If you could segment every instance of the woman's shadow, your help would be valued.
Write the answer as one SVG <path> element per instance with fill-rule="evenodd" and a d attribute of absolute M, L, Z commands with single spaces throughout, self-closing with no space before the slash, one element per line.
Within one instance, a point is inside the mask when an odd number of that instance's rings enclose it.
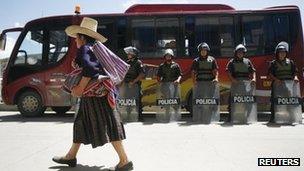
<path fill-rule="evenodd" d="M 110 171 L 115 169 L 113 168 L 114 169 L 109 168 L 105 168 L 105 166 L 92 166 L 77 164 L 77 166 L 76 167 L 62 166 L 53 166 L 48 168 L 51 169 L 52 169 L 56 171 Z"/>

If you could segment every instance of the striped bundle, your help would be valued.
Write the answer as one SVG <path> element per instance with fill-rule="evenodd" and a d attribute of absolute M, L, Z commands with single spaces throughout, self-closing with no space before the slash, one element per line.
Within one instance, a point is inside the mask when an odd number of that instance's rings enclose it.
<path fill-rule="evenodd" d="M 97 97 L 101 97 L 107 95 L 107 99 L 111 107 L 114 109 L 116 104 L 115 103 L 115 97 L 114 95 L 115 87 L 111 80 L 109 79 L 100 81 L 96 79 L 91 79 L 93 80 L 90 80 L 83 93 L 83 96 L 88 97 L 93 97 L 91 96 Z M 82 68 L 78 68 L 67 75 L 66 79 L 62 87 L 65 92 L 70 93 L 75 86 L 78 85 L 82 77 Z"/>
<path fill-rule="evenodd" d="M 91 80 L 88 84 L 83 93 L 83 96 L 93 96 L 100 97 L 106 95 L 109 103 L 112 108 L 115 108 L 116 103 L 115 102 L 115 85 L 120 84 L 123 80 L 130 66 L 116 55 L 110 50 L 100 42 L 98 42 L 93 45 L 91 49 L 94 54 L 103 67 L 103 68 L 107 75 L 110 79 L 100 81 L 95 79 Z M 76 69 L 69 74 L 68 75 L 63 85 L 63 90 L 71 94 L 71 91 L 74 86 L 78 85 L 82 77 L 82 69 Z"/>
<path fill-rule="evenodd" d="M 110 78 L 115 85 L 116 85 L 120 84 L 123 80 L 130 66 L 130 65 L 125 62 L 121 59 L 115 54 L 100 42 L 96 42 L 92 47 L 91 51 L 92 50 L 96 57 L 102 65 L 106 73 Z"/>

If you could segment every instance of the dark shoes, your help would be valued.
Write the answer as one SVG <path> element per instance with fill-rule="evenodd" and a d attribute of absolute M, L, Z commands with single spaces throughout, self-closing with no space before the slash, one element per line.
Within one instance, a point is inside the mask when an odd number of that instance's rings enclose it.
<path fill-rule="evenodd" d="M 70 167 L 76 167 L 77 161 L 76 157 L 75 159 L 65 159 L 64 157 L 60 157 L 56 156 L 55 158 L 54 156 L 52 160 L 57 163 L 62 164 L 66 164 Z"/>
<path fill-rule="evenodd" d="M 118 167 L 118 164 L 115 168 L 115 171 L 128 171 L 133 170 L 133 164 L 131 160 L 130 162 L 129 162 L 123 166 L 122 167 Z"/>

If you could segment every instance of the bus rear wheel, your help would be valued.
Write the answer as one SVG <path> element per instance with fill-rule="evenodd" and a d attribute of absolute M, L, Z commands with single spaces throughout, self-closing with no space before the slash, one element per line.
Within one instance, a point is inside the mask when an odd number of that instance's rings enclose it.
<path fill-rule="evenodd" d="M 19 96 L 17 104 L 18 109 L 20 112 L 22 116 L 29 117 L 42 116 L 46 109 L 47 108 L 43 105 L 41 97 L 37 92 L 33 91 L 26 91 Z"/>
<path fill-rule="evenodd" d="M 64 114 L 72 108 L 69 106 L 57 106 L 55 107 L 51 107 L 52 110 L 56 112 L 56 114 Z"/>

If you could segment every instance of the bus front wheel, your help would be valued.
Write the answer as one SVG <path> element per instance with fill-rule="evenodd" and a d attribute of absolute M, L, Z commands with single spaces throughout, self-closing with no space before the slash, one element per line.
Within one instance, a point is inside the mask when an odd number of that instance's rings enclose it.
<path fill-rule="evenodd" d="M 18 109 L 23 116 L 28 117 L 40 116 L 45 112 L 46 108 L 43 104 L 41 97 L 37 92 L 33 91 L 26 91 L 19 96 L 17 105 Z"/>
<path fill-rule="evenodd" d="M 69 106 L 57 106 L 55 107 L 51 107 L 52 110 L 56 112 L 56 114 L 64 114 L 72 108 Z"/>

